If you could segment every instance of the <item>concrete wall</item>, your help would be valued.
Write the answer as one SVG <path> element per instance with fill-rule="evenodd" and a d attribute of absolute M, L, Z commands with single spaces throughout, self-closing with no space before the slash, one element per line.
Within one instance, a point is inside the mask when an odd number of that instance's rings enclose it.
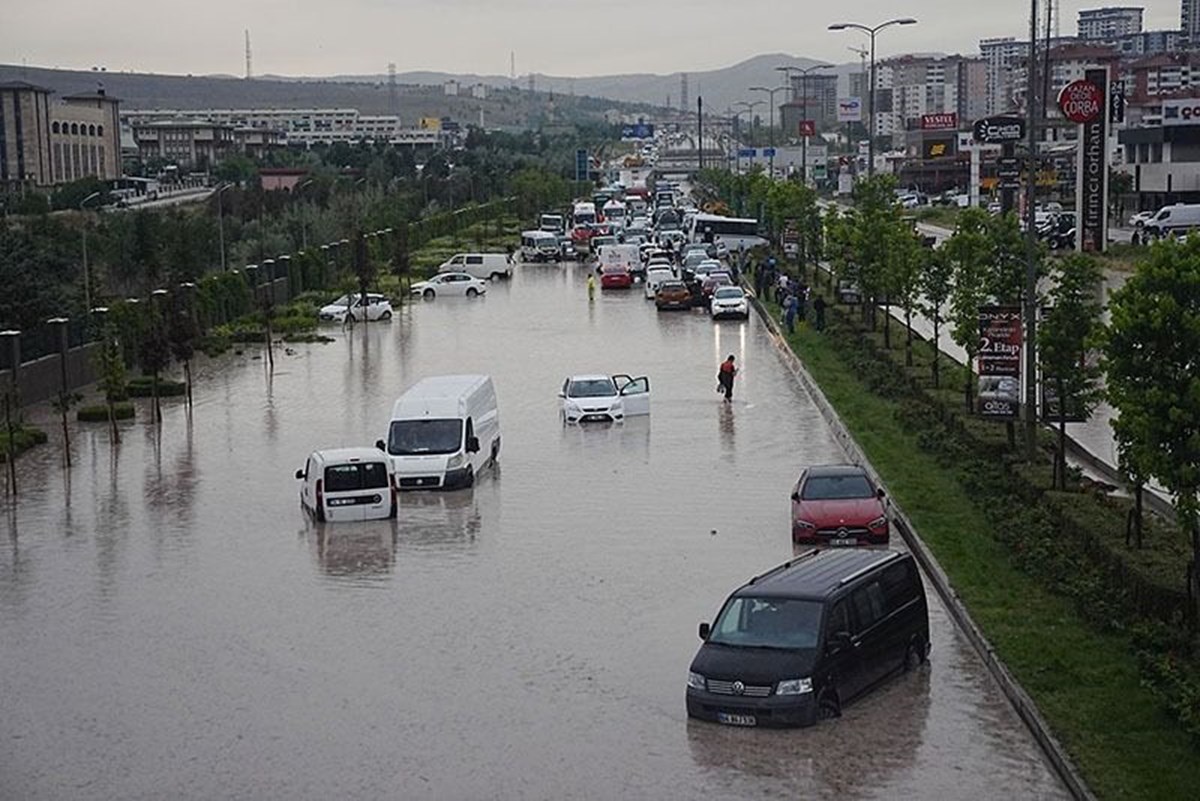
<path fill-rule="evenodd" d="M 60 356 L 55 354 L 21 364 L 18 373 L 18 396 L 22 405 L 37 403 L 56 397 L 61 384 Z M 99 346 L 97 342 L 69 350 L 67 356 L 67 381 L 70 389 L 75 390 L 95 382 L 98 378 L 95 363 L 95 354 Z M 0 387 L 8 387 L 12 379 L 12 370 L 2 370 L 0 374 Z"/>

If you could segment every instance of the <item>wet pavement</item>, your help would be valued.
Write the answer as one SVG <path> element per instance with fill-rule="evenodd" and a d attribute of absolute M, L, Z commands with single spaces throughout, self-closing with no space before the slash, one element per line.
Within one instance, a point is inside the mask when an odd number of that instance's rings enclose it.
<path fill-rule="evenodd" d="M 713 324 L 701 312 L 658 315 L 637 289 L 586 300 L 583 268 L 527 265 L 480 300 L 444 298 L 407 307 L 390 323 L 333 332 L 336 342 L 279 351 L 273 376 L 249 352 L 207 365 L 197 383 L 193 419 L 172 400 L 159 438 L 144 420 L 125 424 L 118 448 L 102 426 L 77 428 L 69 474 L 56 439 L 20 460 L 20 503 L 4 502 L 0 546 L 0 798 L 690 798 L 1062 798 L 1066 793 L 931 591 L 932 663 L 848 707 L 842 719 L 804 731 L 756 731 L 687 721 L 684 704 L 685 671 L 698 645 L 695 630 L 743 580 L 791 556 L 787 494 L 801 466 L 843 459 L 815 407 L 784 369 L 758 320 Z M 293 473 L 312 449 L 371 443 L 384 432 L 392 401 L 415 380 L 433 373 L 490 372 L 499 396 L 503 446 L 500 469 L 466 492 L 403 495 L 398 521 L 316 527 L 301 515 Z M 651 376 L 651 418 L 595 428 L 563 427 L 555 394 L 566 374 L 598 371 Z M 743 367 L 734 404 L 725 406 L 714 389 L 717 363 L 731 352 Z"/>

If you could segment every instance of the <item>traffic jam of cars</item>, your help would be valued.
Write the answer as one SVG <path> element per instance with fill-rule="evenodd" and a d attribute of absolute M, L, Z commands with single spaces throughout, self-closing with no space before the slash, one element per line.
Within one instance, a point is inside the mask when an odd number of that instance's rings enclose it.
<path fill-rule="evenodd" d="M 853 465 L 818 465 L 801 468 L 790 495 L 791 559 L 752 578 L 725 599 L 712 621 L 699 624 L 700 646 L 686 674 L 687 716 L 730 726 L 797 726 L 840 716 L 842 708 L 894 674 L 916 670 L 926 660 L 930 645 L 927 605 L 921 575 L 911 554 L 889 549 L 890 527 L 887 495 L 863 468 Z M 570 210 L 543 212 L 512 253 L 461 253 L 449 258 L 430 279 L 411 284 L 411 297 L 427 301 L 460 296 L 465 303 L 486 295 L 488 283 L 511 276 L 513 265 L 578 263 L 604 294 L 637 291 L 660 312 L 703 310 L 713 319 L 748 320 L 752 301 L 740 284 L 741 255 L 766 241 L 758 235 L 758 221 L 701 213 L 678 187 L 661 181 L 651 193 L 644 184 L 610 186 L 572 204 Z M 302 510 L 319 525 L 398 517 L 401 492 L 468 489 L 499 460 L 501 439 L 497 393 L 487 375 L 444 375 L 422 378 L 395 401 L 387 428 L 374 446 L 315 450 L 296 473 Z M 651 413 L 651 380 L 645 375 L 594 372 L 566 375 L 556 393 L 562 425 L 577 427 L 626 425 Z M 320 320 L 340 323 L 389 320 L 394 312 L 385 295 L 351 293 L 320 309 Z"/>

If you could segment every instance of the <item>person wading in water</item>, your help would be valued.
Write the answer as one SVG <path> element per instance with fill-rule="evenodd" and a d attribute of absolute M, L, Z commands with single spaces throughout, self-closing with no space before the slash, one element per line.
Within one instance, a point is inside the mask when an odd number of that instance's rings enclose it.
<path fill-rule="evenodd" d="M 720 366 L 718 375 L 719 389 L 724 394 L 726 402 L 731 402 L 732 399 L 734 379 L 737 373 L 737 369 L 734 363 L 735 357 L 731 354 Z"/>

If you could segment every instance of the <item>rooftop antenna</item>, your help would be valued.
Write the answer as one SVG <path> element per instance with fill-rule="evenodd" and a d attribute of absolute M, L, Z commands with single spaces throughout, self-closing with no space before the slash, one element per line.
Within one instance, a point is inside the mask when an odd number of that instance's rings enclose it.
<path fill-rule="evenodd" d="M 390 114 L 397 115 L 398 111 L 396 75 L 396 63 L 388 63 L 388 70 L 389 98 L 389 104 Z"/>
<path fill-rule="evenodd" d="M 245 79 L 249 80 L 253 77 L 252 66 L 252 59 L 250 35 L 249 30 L 245 28 L 244 32 L 245 44 Z"/>

